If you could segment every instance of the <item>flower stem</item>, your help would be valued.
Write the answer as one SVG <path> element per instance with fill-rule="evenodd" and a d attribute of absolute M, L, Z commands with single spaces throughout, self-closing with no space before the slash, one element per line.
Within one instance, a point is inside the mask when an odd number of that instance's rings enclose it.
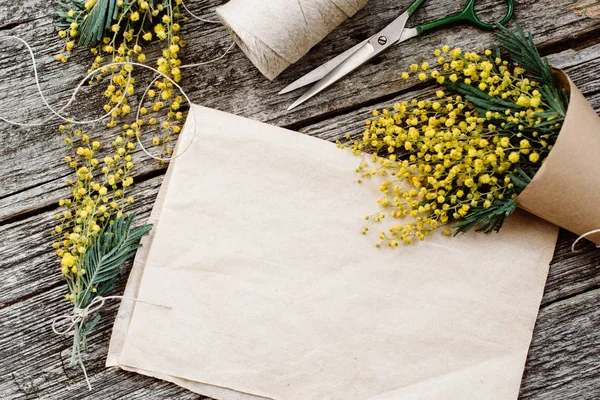
<path fill-rule="evenodd" d="M 80 345 L 80 328 L 79 324 L 75 324 L 74 329 L 73 345 L 72 349 L 72 353 L 70 363 L 70 367 L 74 367 L 77 363 L 78 349 Z"/>

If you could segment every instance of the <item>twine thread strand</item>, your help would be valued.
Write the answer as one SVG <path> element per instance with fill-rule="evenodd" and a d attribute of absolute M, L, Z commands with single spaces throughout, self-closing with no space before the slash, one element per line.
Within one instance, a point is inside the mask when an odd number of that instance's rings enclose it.
<path fill-rule="evenodd" d="M 52 329 L 55 334 L 62 336 L 67 335 L 74 330 L 74 356 L 77 362 L 80 366 L 83 372 L 89 391 L 91 391 L 92 387 L 84 364 L 81 355 L 81 346 L 80 342 L 79 331 L 75 329 L 77 324 L 81 324 L 91 315 L 103 308 L 107 300 L 112 300 L 116 299 L 125 300 L 129 300 L 154 306 L 170 308 L 166 306 L 145 301 L 135 298 L 124 296 L 96 296 L 86 307 L 82 308 L 74 307 L 73 312 L 69 314 L 58 316 L 52 319 Z M 60 329 L 59 324 L 66 322 L 66 326 Z"/>
<path fill-rule="evenodd" d="M 571 252 L 576 253 L 582 252 L 580 251 L 582 250 L 576 250 L 576 246 L 580 240 L 581 240 L 592 234 L 596 233 L 600 233 L 600 229 L 594 229 L 579 236 L 573 243 L 571 247 Z M 596 244 L 596 248 L 600 248 L 600 244 Z"/>
<path fill-rule="evenodd" d="M 11 120 L 0 115 L 0 120 L 13 125 L 27 127 L 44 125 L 49 121 L 55 118 L 58 118 L 66 122 L 78 125 L 83 125 L 96 123 L 106 118 L 116 109 L 120 107 L 125 98 L 123 95 L 119 103 L 102 116 L 94 119 L 82 120 L 75 120 L 72 118 L 64 116 L 61 112 L 71 105 L 79 91 L 86 81 L 104 68 L 112 66 L 125 65 L 129 65 L 136 66 L 148 69 L 159 75 L 146 88 L 142 97 L 139 102 L 136 114 L 136 120 L 139 119 L 144 99 L 152 85 L 155 81 L 161 77 L 170 81 L 183 95 L 190 106 L 190 111 L 192 106 L 192 101 L 182 87 L 176 83 L 173 79 L 155 68 L 145 64 L 131 61 L 117 62 L 107 64 L 92 71 L 85 76 L 74 89 L 70 99 L 64 106 L 57 110 L 52 107 L 47 100 L 41 87 L 37 69 L 37 64 L 33 50 L 27 42 L 19 37 L 15 36 L 1 36 L 0 40 L 14 39 L 24 44 L 28 51 L 32 62 L 35 82 L 37 90 L 46 108 L 53 114 L 42 121 L 38 123 L 24 123 Z M 151 154 L 142 143 L 140 137 L 136 135 L 136 139 L 142 151 L 149 157 L 161 161 L 171 161 L 181 156 L 189 149 L 196 137 L 196 124 L 194 123 L 192 138 L 182 151 L 168 158 L 160 157 Z M 236 43 L 232 43 L 222 54 L 215 58 L 204 62 L 197 63 L 180 66 L 179 68 L 189 68 L 207 65 L 223 59 L 233 48 Z M 129 85 L 131 78 L 131 72 L 129 72 L 127 83 Z M 195 122 L 195 116 L 192 111 L 190 114 Z"/>
<path fill-rule="evenodd" d="M 220 21 L 216 20 L 211 20 L 200 17 L 191 12 L 187 7 L 184 1 L 181 4 L 183 7 L 190 15 L 191 16 L 196 19 L 203 22 L 215 24 L 220 24 Z"/>

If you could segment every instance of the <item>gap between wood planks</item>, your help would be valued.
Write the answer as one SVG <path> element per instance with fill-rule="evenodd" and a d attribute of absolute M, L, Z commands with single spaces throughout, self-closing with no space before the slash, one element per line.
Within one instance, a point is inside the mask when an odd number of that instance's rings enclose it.
<path fill-rule="evenodd" d="M 580 296 L 589 292 L 594 291 L 600 289 L 600 284 L 591 286 L 579 291 L 576 291 L 567 295 L 562 296 L 548 302 L 540 304 L 540 310 L 545 309 L 557 303 L 562 303 L 560 302 L 568 301 L 576 297 Z"/>
<path fill-rule="evenodd" d="M 55 200 L 51 202 L 51 203 L 23 211 L 8 217 L 0 221 L 0 226 L 6 225 L 24 220 L 39 214 L 57 209 L 58 207 Z M 164 174 L 167 169 L 166 165 L 164 168 L 159 168 L 142 173 L 136 176 L 135 179 L 136 183 L 144 182 L 148 180 Z M 26 188 L 17 192 L 16 192 L 4 197 L 13 196 L 15 194 L 29 190 L 39 185 Z M 68 175 L 57 178 L 48 182 L 61 182 L 65 177 L 70 176 L 70 172 Z M 1 200 L 3 197 L 0 197 Z"/>
<path fill-rule="evenodd" d="M 29 293 L 6 302 L 0 306 L 0 310 L 7 308 L 27 300 L 34 298 L 47 292 L 65 286 L 64 281 L 60 281 L 45 287 L 38 290 L 34 290 Z M 543 310 L 557 303 L 568 301 L 576 297 L 586 294 L 586 293 L 600 289 L 600 285 L 593 285 L 581 290 L 569 294 L 562 297 L 558 297 L 546 303 L 542 302 L 539 309 Z M 123 274 L 123 276 L 127 276 L 131 268 L 128 268 Z"/>
<path fill-rule="evenodd" d="M 40 16 L 38 17 L 30 18 L 13 21 L 0 22 L 0 32 L 3 31 L 9 31 L 22 25 L 28 23 L 45 18 L 45 16 Z"/>

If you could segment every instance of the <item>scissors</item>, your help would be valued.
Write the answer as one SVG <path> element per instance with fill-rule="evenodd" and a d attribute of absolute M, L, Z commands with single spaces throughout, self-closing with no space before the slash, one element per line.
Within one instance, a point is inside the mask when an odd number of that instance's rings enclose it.
<path fill-rule="evenodd" d="M 426 0 L 415 0 L 407 10 L 382 30 L 369 38 L 349 49 L 300 78 L 279 92 L 279 94 L 287 93 L 315 82 L 317 82 L 287 109 L 290 110 L 301 104 L 327 88 L 373 58 L 395 45 L 417 36 L 425 32 L 455 23 L 466 23 L 487 30 L 495 29 L 496 25 L 480 21 L 475 12 L 475 6 L 476 0 L 469 0 L 463 10 L 455 14 L 444 17 L 440 19 L 411 28 L 405 28 L 406 22 Z M 508 8 L 506 14 L 497 24 L 503 25 L 512 17 L 514 9 L 514 0 L 507 0 Z"/>

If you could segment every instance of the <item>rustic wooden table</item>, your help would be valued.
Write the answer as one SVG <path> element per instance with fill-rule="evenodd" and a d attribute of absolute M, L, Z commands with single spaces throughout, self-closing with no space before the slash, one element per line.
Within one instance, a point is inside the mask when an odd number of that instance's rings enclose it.
<path fill-rule="evenodd" d="M 49 320 L 71 310 L 64 298 L 65 288 L 51 244 L 50 233 L 59 198 L 68 194 L 64 182 L 71 172 L 62 160 L 66 150 L 54 122 L 38 128 L 20 128 L 0 122 L 0 399 L 198 399 L 202 397 L 165 382 L 103 366 L 117 303 L 112 303 L 102 311 L 103 319 L 91 338 L 91 351 L 84 356 L 94 391 L 89 393 L 79 370 L 66 367 L 72 339 L 53 335 Z M 285 111 L 297 93 L 277 97 L 276 92 L 327 57 L 366 38 L 408 6 L 409 0 L 371 0 L 370 5 L 344 24 L 274 82 L 266 81 L 237 48 L 216 64 L 186 72 L 183 83 L 193 102 L 334 141 L 347 133 L 359 134 L 370 110 L 419 93 L 431 93 L 431 86 L 401 80 L 399 72 L 410 64 L 430 58 L 432 49 L 444 43 L 478 51 L 492 44 L 493 36 L 470 28 L 434 32 L 392 50 L 293 113 Z M 575 235 L 561 231 L 553 260 L 522 383 L 521 399 L 600 399 L 600 251 L 588 242 L 577 255 L 569 250 Z M 515 22 L 533 33 L 542 53 L 556 66 L 567 71 L 596 110 L 600 110 L 600 0 L 517 0 Z M 38 60 L 41 84 L 51 104 L 63 104 L 78 81 L 85 75 L 92 56 L 82 48 L 66 65 L 52 59 L 62 46 L 56 35 L 54 12 L 57 0 L 0 1 L 0 36 L 18 35 L 32 44 Z M 0 42 L 0 114 L 24 121 L 38 121 L 48 114 L 36 92 L 30 62 L 23 45 Z M 184 26 L 182 35 L 190 43 L 183 53 L 185 64 L 214 58 L 232 43 L 223 27 L 192 20 Z M 149 214 L 166 168 L 137 152 L 136 207 L 142 220 Z M 464 0 L 428 2 L 414 19 L 416 23 L 460 9 Z M 99 115 L 99 97 L 85 95 L 78 98 L 77 116 Z M 211 10 L 224 0 L 188 1 L 189 8 L 200 15 L 214 17 Z M 99 125 L 90 128 L 92 136 L 108 139 L 116 133 Z M 501 1 L 482 1 L 494 15 L 501 14 Z M 121 293 L 126 281 L 126 273 L 114 292 Z M 158 56 L 158 49 L 148 55 Z"/>

